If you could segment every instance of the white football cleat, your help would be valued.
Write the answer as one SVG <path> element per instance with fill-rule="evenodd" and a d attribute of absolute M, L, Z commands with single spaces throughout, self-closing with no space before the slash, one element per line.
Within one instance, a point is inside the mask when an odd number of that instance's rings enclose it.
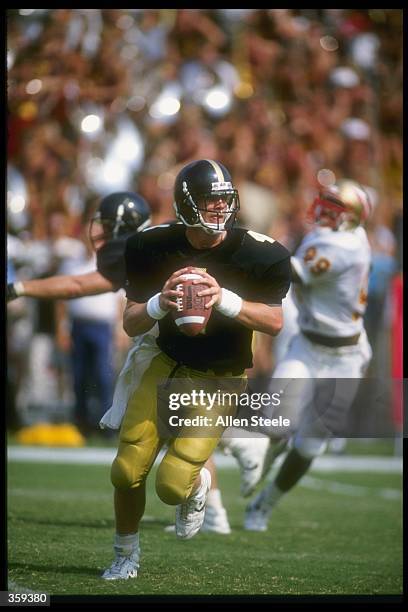
<path fill-rule="evenodd" d="M 263 490 L 246 508 L 244 522 L 244 527 L 246 530 L 263 532 L 267 530 L 268 525 L 268 521 L 272 511 L 272 506 L 265 500 L 265 496 Z"/>
<path fill-rule="evenodd" d="M 214 533 L 227 535 L 231 533 L 231 529 L 229 523 L 226 510 L 224 507 L 216 508 L 216 507 L 207 505 L 205 509 L 205 514 L 204 521 L 201 528 L 201 532 L 210 532 Z"/>
<path fill-rule="evenodd" d="M 176 507 L 176 518 L 175 522 L 176 528 L 176 537 L 183 539 L 188 539 L 194 536 L 200 529 L 203 523 L 205 515 L 205 507 L 207 495 L 211 485 L 211 475 L 208 469 L 204 467 L 200 470 L 201 484 L 197 491 L 184 502 Z"/>
<path fill-rule="evenodd" d="M 252 494 L 262 477 L 263 471 L 264 461 L 269 444 L 269 437 L 263 436 L 261 437 L 249 438 L 245 437 L 239 438 L 234 438 L 228 441 L 228 446 L 232 454 L 237 460 L 240 468 L 241 476 L 241 481 L 240 490 L 243 497 L 247 497 Z"/>
<path fill-rule="evenodd" d="M 138 553 L 133 553 L 130 557 L 128 556 L 117 555 L 111 566 L 105 570 L 101 577 L 106 580 L 112 581 L 113 580 L 126 580 L 132 578 L 136 578 L 138 574 L 139 564 L 139 557 Z"/>

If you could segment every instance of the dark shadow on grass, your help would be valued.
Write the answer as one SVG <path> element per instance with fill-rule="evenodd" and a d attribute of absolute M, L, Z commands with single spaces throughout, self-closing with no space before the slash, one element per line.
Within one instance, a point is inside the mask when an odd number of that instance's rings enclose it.
<path fill-rule="evenodd" d="M 9 563 L 8 568 L 9 572 L 12 570 L 17 570 L 34 571 L 42 573 L 59 573 L 63 574 L 70 573 L 81 575 L 93 576 L 94 577 L 99 577 L 103 570 L 98 568 L 92 568 L 88 566 L 82 566 L 74 565 L 76 566 L 56 565 L 57 564 L 49 565 L 38 564 L 18 563 Z"/>

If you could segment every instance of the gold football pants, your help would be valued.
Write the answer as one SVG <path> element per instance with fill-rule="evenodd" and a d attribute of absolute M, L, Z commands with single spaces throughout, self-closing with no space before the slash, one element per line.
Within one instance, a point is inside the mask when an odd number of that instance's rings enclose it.
<path fill-rule="evenodd" d="M 112 484 L 118 489 L 122 490 L 139 488 L 143 484 L 162 446 L 167 442 L 167 449 L 157 471 L 156 480 L 156 491 L 161 500 L 167 504 L 174 505 L 182 503 L 189 497 L 194 483 L 201 469 L 216 447 L 225 427 L 221 426 L 206 428 L 203 434 L 194 429 L 194 435 L 190 435 L 186 429 L 179 431 L 176 437 L 167 438 L 160 435 L 158 429 L 157 400 L 157 383 L 167 381 L 172 384 L 171 376 L 177 363 L 162 352 L 153 358 L 128 402 L 121 428 L 118 452 L 111 469 Z M 230 373 L 224 373 L 222 378 L 209 371 L 203 372 L 181 366 L 177 368 L 174 382 L 182 381 L 185 391 L 205 387 L 215 389 L 221 383 L 224 387 L 224 376 L 233 379 L 234 389 L 243 392 L 246 386 L 245 374 L 234 376 Z M 191 406 L 190 416 L 209 414 L 205 409 Z M 226 410 L 222 406 L 223 414 L 235 414 L 235 406 Z M 217 405 L 211 411 L 214 423 L 217 415 Z"/>

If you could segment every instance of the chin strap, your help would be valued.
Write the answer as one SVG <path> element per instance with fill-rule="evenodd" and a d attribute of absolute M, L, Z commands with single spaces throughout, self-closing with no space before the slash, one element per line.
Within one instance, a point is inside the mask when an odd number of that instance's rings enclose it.
<path fill-rule="evenodd" d="M 222 224 L 218 224 L 217 223 L 218 227 L 210 227 L 213 225 L 217 225 L 215 224 L 207 224 L 202 217 L 201 213 L 198 209 L 199 223 L 197 226 L 201 226 L 207 234 L 218 234 L 224 232 L 226 229 L 225 225 L 230 218 L 232 213 L 228 213 L 228 217 Z"/>
<path fill-rule="evenodd" d="M 223 233 L 225 231 L 225 227 L 218 229 L 212 228 L 200 223 L 195 227 L 201 227 L 207 234 L 211 235 Z"/>

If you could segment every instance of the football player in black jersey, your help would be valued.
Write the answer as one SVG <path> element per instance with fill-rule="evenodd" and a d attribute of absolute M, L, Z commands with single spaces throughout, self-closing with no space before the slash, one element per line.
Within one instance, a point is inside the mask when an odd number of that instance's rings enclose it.
<path fill-rule="evenodd" d="M 223 377 L 243 382 L 245 369 L 252 366 L 251 340 L 254 330 L 274 335 L 280 331 L 283 323 L 281 303 L 290 286 L 290 254 L 282 245 L 267 236 L 243 229 L 232 227 L 239 207 L 239 198 L 228 170 L 221 164 L 211 160 L 200 160 L 186 165 L 177 176 L 175 184 L 175 209 L 181 224 L 152 227 L 128 239 L 125 252 L 127 303 L 124 314 L 124 329 L 131 338 L 149 331 L 158 320 L 159 334 L 154 345 L 141 343 L 138 350 L 136 368 L 133 374 L 133 386 L 122 421 L 118 452 L 112 466 L 111 479 L 115 489 L 115 513 L 116 517 L 115 560 L 102 576 L 107 580 L 126 579 L 137 576 L 139 565 L 139 523 L 144 513 L 146 478 L 160 449 L 165 441 L 158 430 L 157 399 L 158 380 L 176 377 L 190 381 Z M 190 538 L 199 530 L 203 522 L 206 496 L 210 485 L 210 476 L 204 465 L 216 446 L 222 433 L 221 429 L 210 437 L 189 437 L 177 436 L 168 440 L 168 447 L 157 470 L 156 489 L 158 495 L 165 503 L 176 506 L 176 534 L 182 538 Z M 170 312 L 176 308 L 175 299 L 183 294 L 177 287 L 186 272 L 198 272 L 207 288 L 201 294 L 209 296 L 208 307 L 214 307 L 204 333 L 191 338 L 180 332 Z"/>
<path fill-rule="evenodd" d="M 125 241 L 130 235 L 148 225 L 150 217 L 150 208 L 146 201 L 138 194 L 131 192 L 115 192 L 103 198 L 100 203 L 97 211 L 90 224 L 90 239 L 97 256 L 97 267 L 95 271 L 79 275 L 61 275 L 38 279 L 26 280 L 7 284 L 7 302 L 22 296 L 47 299 L 70 299 L 99 294 L 112 291 L 116 291 L 123 287 L 125 282 L 123 257 Z"/>

